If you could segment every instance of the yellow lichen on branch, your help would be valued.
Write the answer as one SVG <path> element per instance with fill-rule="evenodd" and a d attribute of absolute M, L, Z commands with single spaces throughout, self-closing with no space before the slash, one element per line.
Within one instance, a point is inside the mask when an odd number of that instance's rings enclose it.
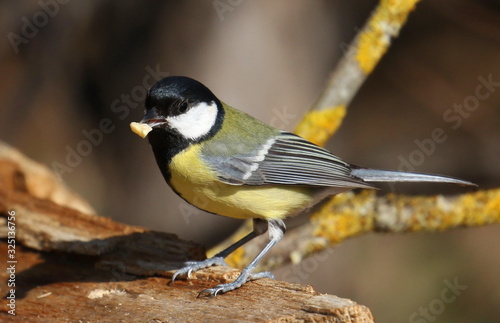
<path fill-rule="evenodd" d="M 365 191 L 360 194 L 348 193 L 336 196 L 325 204 L 319 211 L 312 215 L 311 222 L 315 228 L 313 236 L 325 237 L 332 244 L 338 243 L 349 237 L 372 231 L 401 232 L 409 232 L 440 231 L 458 227 L 481 226 L 494 223 L 500 223 L 500 188 L 463 194 L 456 197 L 449 197 L 440 195 L 432 196 L 402 196 L 392 194 L 378 197 L 374 191 Z"/>
<path fill-rule="evenodd" d="M 418 0 L 382 0 L 380 4 L 373 13 L 370 19 L 358 36 L 357 45 L 357 53 L 356 58 L 359 65 L 365 74 L 370 74 L 381 58 L 387 50 L 391 42 L 391 38 L 397 36 L 401 27 L 406 21 L 409 14 L 415 7 Z"/>
<path fill-rule="evenodd" d="M 381 0 L 379 4 L 353 41 L 347 46 L 340 45 L 345 51 L 317 101 L 303 119 L 296 129 L 297 134 L 319 145 L 324 145 L 339 127 L 346 113 L 347 107 L 363 83 L 387 50 L 393 37 L 397 36 L 401 28 L 404 24 L 409 14 L 414 8 L 418 0 Z"/>
<path fill-rule="evenodd" d="M 346 108 L 343 104 L 338 106 L 320 111 L 314 110 L 308 112 L 296 128 L 294 133 L 320 146 L 324 146 L 326 143 L 337 130 L 339 128 L 346 113 Z"/>
<path fill-rule="evenodd" d="M 373 206 L 375 202 L 376 198 L 375 192 L 366 190 L 359 194 L 355 194 L 351 192 L 337 195 L 332 198 L 328 201 L 316 212 L 312 215 L 310 220 L 314 227 L 313 236 L 326 237 L 330 244 L 336 244 L 350 237 L 372 230 L 375 213 Z"/>

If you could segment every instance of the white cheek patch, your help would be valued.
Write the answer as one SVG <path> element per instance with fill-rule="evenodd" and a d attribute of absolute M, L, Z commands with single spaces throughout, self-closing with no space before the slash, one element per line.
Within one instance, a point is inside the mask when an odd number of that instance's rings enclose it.
<path fill-rule="evenodd" d="M 175 129 L 184 137 L 188 139 L 195 140 L 209 133 L 216 121 L 218 111 L 216 103 L 213 100 L 210 104 L 204 103 L 200 103 L 194 106 L 185 113 L 177 116 L 167 118 L 166 120 L 170 127 Z"/>

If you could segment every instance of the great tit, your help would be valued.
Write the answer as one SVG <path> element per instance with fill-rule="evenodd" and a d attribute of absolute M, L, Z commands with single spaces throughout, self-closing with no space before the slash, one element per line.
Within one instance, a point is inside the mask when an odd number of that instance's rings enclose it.
<path fill-rule="evenodd" d="M 213 257 L 205 260 L 188 262 L 183 268 L 173 273 L 172 282 L 179 276 L 185 275 L 189 278 L 191 272 L 214 265 L 225 265 L 224 258 L 239 247 L 268 230 L 270 239 L 263 249 L 241 272 L 235 281 L 201 291 L 200 295 L 212 296 L 239 288 L 247 281 L 265 277 L 274 278 L 270 272 L 252 273 L 257 264 L 274 245 L 282 238 L 285 232 L 284 219 L 299 213 L 329 196 L 357 188 L 375 188 L 370 182 L 442 182 L 466 185 L 475 185 L 470 182 L 443 176 L 361 168 L 348 164 L 324 149 L 292 133 L 274 128 L 220 101 L 206 86 L 191 78 L 173 75 L 159 81 L 149 89 L 145 102 L 145 117 L 138 123 L 131 123 L 132 130 L 142 137 L 148 138 L 158 165 L 167 183 L 182 198 L 199 209 L 216 214 L 241 219 L 253 219 L 254 230 L 248 235 Z"/>

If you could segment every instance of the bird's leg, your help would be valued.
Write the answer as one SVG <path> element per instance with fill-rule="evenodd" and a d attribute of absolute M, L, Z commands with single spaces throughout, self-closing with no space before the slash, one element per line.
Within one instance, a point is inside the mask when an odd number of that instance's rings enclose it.
<path fill-rule="evenodd" d="M 238 288 L 248 281 L 263 278 L 275 278 L 270 272 L 265 272 L 253 273 L 253 271 L 257 265 L 273 246 L 279 242 L 285 233 L 285 223 L 281 219 L 276 220 L 268 220 L 269 241 L 260 253 L 242 270 L 240 275 L 232 282 L 218 285 L 213 288 L 202 290 L 197 297 L 204 296 L 215 296 L 220 293 L 224 293 Z M 254 232 L 257 228 L 257 224 L 261 225 L 263 222 L 258 223 L 254 222 Z M 264 220 L 259 220 L 265 222 Z"/>
<path fill-rule="evenodd" d="M 252 232 L 247 235 L 227 248 L 212 257 L 202 261 L 189 261 L 184 263 L 184 267 L 176 271 L 172 276 L 171 283 L 173 283 L 178 276 L 187 275 L 188 280 L 192 272 L 205 268 L 216 265 L 220 265 L 227 266 L 224 260 L 226 257 L 238 248 L 256 237 L 266 232 L 268 228 L 266 220 L 254 219 L 253 222 L 254 227 Z"/>

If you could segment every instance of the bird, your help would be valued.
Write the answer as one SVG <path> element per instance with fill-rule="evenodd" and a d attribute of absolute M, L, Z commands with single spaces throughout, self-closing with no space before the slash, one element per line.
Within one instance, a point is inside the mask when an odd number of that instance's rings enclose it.
<path fill-rule="evenodd" d="M 183 76 L 168 76 L 158 81 L 148 90 L 145 100 L 145 114 L 141 121 L 130 123 L 131 130 L 143 138 L 147 138 L 152 148 L 157 164 L 164 178 L 173 191 L 187 202 L 202 210 L 215 214 L 240 219 L 253 219 L 253 231 L 213 257 L 200 261 L 188 261 L 172 275 L 172 283 L 179 277 L 186 276 L 188 280 L 192 272 L 214 265 L 226 265 L 224 259 L 235 250 L 256 237 L 268 232 L 268 243 L 249 264 L 245 267 L 234 281 L 203 290 L 197 296 L 214 296 L 237 289 L 249 281 L 262 278 L 275 278 L 270 272 L 254 272 L 257 265 L 270 249 L 278 243 L 286 231 L 284 220 L 305 211 L 329 196 L 354 189 L 374 189 L 374 182 L 440 182 L 464 185 L 476 185 L 470 182 L 446 176 L 364 168 L 349 164 L 325 149 L 316 145 L 297 135 L 268 125 L 247 114 L 228 105 L 216 97 L 209 88 L 194 79 Z"/>

